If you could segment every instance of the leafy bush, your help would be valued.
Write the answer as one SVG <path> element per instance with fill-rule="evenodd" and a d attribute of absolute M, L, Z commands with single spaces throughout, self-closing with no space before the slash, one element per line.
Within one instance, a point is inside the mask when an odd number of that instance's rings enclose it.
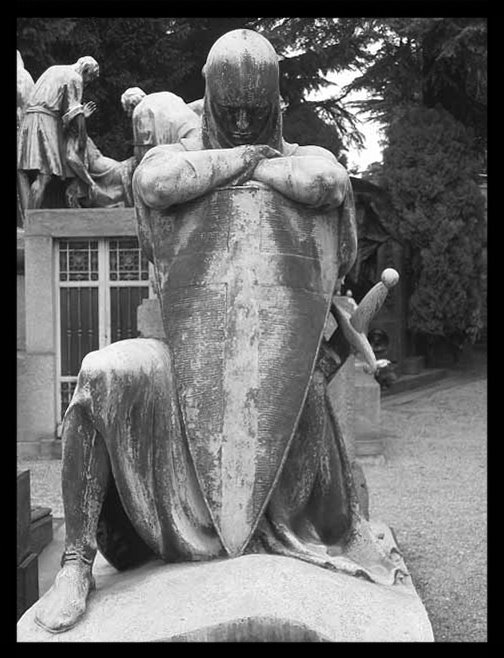
<path fill-rule="evenodd" d="M 472 135 L 443 108 L 428 109 L 418 105 L 407 110 L 388 128 L 388 145 L 384 151 L 383 182 L 391 197 L 392 211 L 386 222 L 391 230 L 409 245 L 411 252 L 408 277 L 411 284 L 408 317 L 408 327 L 414 334 L 430 338 L 443 337 L 459 347 L 468 340 L 474 342 L 481 327 L 484 226 L 484 199 L 477 184 L 478 160 L 474 153 Z"/>

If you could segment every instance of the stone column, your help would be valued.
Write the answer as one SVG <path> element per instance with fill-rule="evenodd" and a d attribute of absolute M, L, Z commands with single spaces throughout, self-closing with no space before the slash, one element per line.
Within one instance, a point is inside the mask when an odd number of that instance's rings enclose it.
<path fill-rule="evenodd" d="M 363 470 L 356 458 L 357 453 L 356 446 L 356 371 L 354 354 L 351 354 L 337 372 L 328 387 L 329 396 L 332 407 L 341 427 L 346 448 L 359 501 L 360 510 L 363 516 L 369 520 L 369 495 Z M 350 313 L 355 310 L 356 304 L 351 296 L 342 296 L 338 298 L 340 306 Z"/>
<path fill-rule="evenodd" d="M 56 349 L 55 344 L 54 269 L 52 236 L 36 235 L 36 227 L 28 224 L 25 236 L 25 335 L 26 352 L 18 352 L 18 399 L 17 406 L 18 452 L 27 456 L 40 456 L 41 445 L 39 441 L 54 441 L 56 428 L 55 391 L 56 372 L 55 365 Z"/>
<path fill-rule="evenodd" d="M 355 458 L 355 405 L 354 401 L 355 391 L 355 373 L 354 356 L 350 355 L 331 381 L 328 388 L 331 404 L 340 424 L 348 454 L 351 461 Z"/>

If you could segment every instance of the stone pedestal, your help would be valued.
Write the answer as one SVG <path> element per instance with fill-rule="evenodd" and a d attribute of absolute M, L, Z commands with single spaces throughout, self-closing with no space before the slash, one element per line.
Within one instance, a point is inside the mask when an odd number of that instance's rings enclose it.
<path fill-rule="evenodd" d="M 30 502 L 30 479 L 28 470 L 18 471 L 17 478 L 17 614 L 18 618 L 31 606 L 37 601 L 39 595 L 38 584 L 38 568 L 37 555 L 30 550 L 30 523 L 31 519 Z"/>
<path fill-rule="evenodd" d="M 167 564 L 157 561 L 131 571 L 119 573 L 102 560 L 94 567 L 97 589 L 90 597 L 86 614 L 74 628 L 59 634 L 50 634 L 33 622 L 37 604 L 27 611 L 17 625 L 18 642 L 78 642 L 239 641 L 271 642 L 276 641 L 391 642 L 433 642 L 432 630 L 425 610 L 409 578 L 404 583 L 392 586 L 381 586 L 356 577 L 341 574 L 292 558 L 261 554 L 201 563 Z M 386 542 L 393 541 L 390 529 L 378 523 L 376 531 L 384 533 Z"/>
<path fill-rule="evenodd" d="M 380 426 L 381 393 L 380 386 L 373 376 L 364 372 L 362 362 L 356 361 L 355 374 L 354 402 L 355 412 L 355 448 L 357 457 L 371 457 L 382 455 L 384 450 L 384 444 Z"/>
<path fill-rule="evenodd" d="M 353 355 L 350 355 L 345 362 L 337 372 L 329 384 L 328 391 L 330 402 L 342 430 L 349 458 L 352 462 L 355 457 L 355 402 L 354 398 L 355 380 L 355 360 Z"/>
<path fill-rule="evenodd" d="M 16 495 L 17 509 L 17 564 L 20 564 L 29 553 L 30 545 L 30 523 L 31 519 L 30 502 L 30 475 L 29 470 L 17 471 L 17 495 Z"/>
<path fill-rule="evenodd" d="M 38 556 L 46 546 L 51 543 L 53 536 L 53 521 L 52 510 L 46 507 L 39 506 L 31 508 L 30 539 L 30 550 Z"/>
<path fill-rule="evenodd" d="M 157 338 L 162 340 L 166 339 L 162 322 L 161 311 L 158 299 L 154 298 L 155 299 L 144 299 L 137 309 L 137 328 L 141 337 L 146 338 Z"/>

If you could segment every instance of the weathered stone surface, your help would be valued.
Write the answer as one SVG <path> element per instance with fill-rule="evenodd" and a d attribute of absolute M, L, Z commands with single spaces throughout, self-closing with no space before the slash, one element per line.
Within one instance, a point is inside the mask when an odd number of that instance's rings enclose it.
<path fill-rule="evenodd" d="M 56 370 L 53 354 L 44 354 L 30 353 L 18 351 L 17 356 L 17 373 L 18 377 L 17 400 L 17 428 L 18 456 L 37 456 L 40 452 L 39 439 L 54 439 L 55 420 L 54 382 L 56 375 Z M 33 451 L 29 450 L 31 445 Z"/>
<path fill-rule="evenodd" d="M 29 470 L 18 471 L 17 479 L 17 561 L 18 566 L 27 556 L 30 548 L 30 474 Z"/>
<path fill-rule="evenodd" d="M 382 455 L 384 450 L 384 443 L 380 427 L 381 405 L 381 393 L 379 385 L 373 376 L 364 372 L 362 362 L 356 361 L 354 398 L 355 410 L 355 448 L 357 457 L 362 457 Z"/>
<path fill-rule="evenodd" d="M 432 630 L 425 610 L 410 580 L 403 584 L 387 587 L 318 567 L 293 558 L 261 554 L 201 563 L 167 564 L 157 561 L 128 572 L 118 573 L 101 558 L 94 569 L 98 588 L 91 596 L 86 614 L 75 627 L 64 633 L 52 634 L 40 628 L 34 621 L 37 604 L 27 611 L 18 624 L 18 642 L 248 641 L 313 641 L 358 642 L 433 641 Z M 389 541 L 393 541 L 387 526 L 380 526 Z"/>
<path fill-rule="evenodd" d="M 161 311 L 158 298 L 154 299 L 144 299 L 137 309 L 137 327 L 141 337 L 148 338 L 157 338 L 163 340 L 165 339 L 165 334 L 162 322 Z"/>

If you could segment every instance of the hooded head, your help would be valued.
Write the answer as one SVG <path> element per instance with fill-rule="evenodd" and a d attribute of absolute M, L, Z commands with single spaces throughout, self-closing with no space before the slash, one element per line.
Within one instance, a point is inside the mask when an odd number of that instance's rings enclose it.
<path fill-rule="evenodd" d="M 281 151 L 282 133 L 280 103 L 278 58 L 270 42 L 257 33 L 249 30 L 242 29 L 229 32 L 216 41 L 209 53 L 203 72 L 206 82 L 202 128 L 204 148 L 228 148 L 245 144 L 267 144 Z"/>
<path fill-rule="evenodd" d="M 121 102 L 123 109 L 128 116 L 132 116 L 133 112 L 135 108 L 146 95 L 146 94 L 141 88 L 137 87 L 128 88 L 121 96 Z"/>
<path fill-rule="evenodd" d="M 85 56 L 80 58 L 79 58 L 75 65 L 76 69 L 82 76 L 84 82 L 87 83 L 93 80 L 98 77 L 99 73 L 99 65 L 93 57 L 89 56 Z"/>

